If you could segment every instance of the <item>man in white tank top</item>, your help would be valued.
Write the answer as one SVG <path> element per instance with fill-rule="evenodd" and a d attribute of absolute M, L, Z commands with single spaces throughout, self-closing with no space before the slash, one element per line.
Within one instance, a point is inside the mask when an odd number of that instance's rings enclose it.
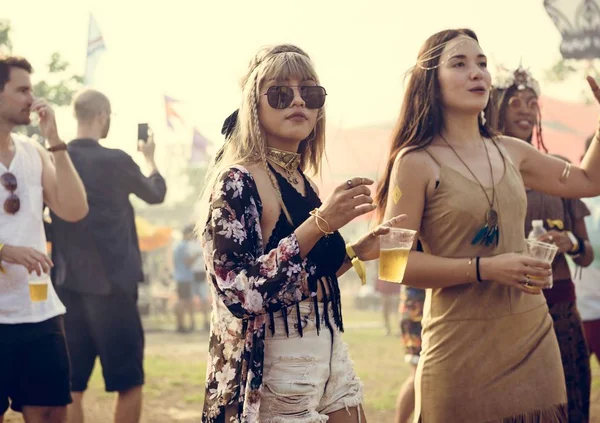
<path fill-rule="evenodd" d="M 0 423 L 9 406 L 16 411 L 22 412 L 26 422 L 63 423 L 66 417 L 66 405 L 71 402 L 69 387 L 69 360 L 65 339 L 62 316 L 66 310 L 56 295 L 49 276 L 52 263 L 47 254 L 42 214 L 44 202 L 57 214 L 70 221 L 77 221 L 85 217 L 88 212 L 87 198 L 83 185 L 58 134 L 53 109 L 44 101 L 33 98 L 30 76 L 32 67 L 24 58 L 0 56 L 0 203 L 4 204 L 0 212 Z M 31 112 L 39 114 L 41 133 L 49 145 L 48 152 L 37 143 L 11 132 L 16 126 L 29 124 Z"/>

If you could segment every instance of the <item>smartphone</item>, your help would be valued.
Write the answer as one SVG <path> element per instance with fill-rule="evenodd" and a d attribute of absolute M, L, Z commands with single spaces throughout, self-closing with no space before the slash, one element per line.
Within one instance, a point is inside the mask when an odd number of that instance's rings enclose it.
<path fill-rule="evenodd" d="M 148 141 L 149 131 L 149 125 L 146 123 L 139 123 L 138 126 L 138 138 L 136 139 L 146 142 Z"/>

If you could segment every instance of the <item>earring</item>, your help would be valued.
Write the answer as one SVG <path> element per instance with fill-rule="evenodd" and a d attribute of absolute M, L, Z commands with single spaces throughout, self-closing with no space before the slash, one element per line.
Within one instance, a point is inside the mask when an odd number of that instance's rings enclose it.
<path fill-rule="evenodd" d="M 487 121 L 485 117 L 485 112 L 483 111 L 482 110 L 480 114 L 481 120 L 481 125 L 484 126 L 485 126 L 485 125 Z"/>

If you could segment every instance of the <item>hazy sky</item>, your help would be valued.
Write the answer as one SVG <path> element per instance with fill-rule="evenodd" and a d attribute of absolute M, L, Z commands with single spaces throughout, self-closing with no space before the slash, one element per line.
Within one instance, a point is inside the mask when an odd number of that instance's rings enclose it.
<path fill-rule="evenodd" d="M 272 0 L 172 0 L 168 1 L 96 0 L 13 0 L 2 4 L 2 16 L 11 20 L 15 52 L 29 58 L 36 68 L 41 69 L 52 51 L 59 51 L 82 75 L 85 65 L 88 17 L 93 12 L 103 33 L 107 48 L 97 72 L 97 87 L 110 95 L 116 115 L 109 143 L 132 152 L 137 121 L 149 121 L 156 131 L 159 141 L 174 140 L 165 127 L 163 93 L 185 101 L 182 113 L 211 140 L 221 143 L 220 129 L 223 120 L 239 103 L 239 80 L 254 52 L 265 44 L 289 42 L 299 45 L 312 56 L 323 84 L 328 90 L 327 109 L 329 125 L 348 127 L 384 123 L 396 120 L 403 91 L 403 75 L 414 62 L 420 45 L 432 32 L 451 27 L 469 27 L 477 32 L 483 49 L 491 59 L 491 70 L 495 61 L 515 68 L 521 59 L 542 79 L 542 72 L 559 58 L 560 35 L 545 12 L 542 0 L 346 0 L 306 0 L 299 2 L 285 2 Z M 561 98 L 572 98 L 580 92 L 580 86 L 549 87 L 542 84 L 545 93 Z M 74 136 L 73 122 L 67 112 L 61 112 L 59 122 L 66 138 Z"/>

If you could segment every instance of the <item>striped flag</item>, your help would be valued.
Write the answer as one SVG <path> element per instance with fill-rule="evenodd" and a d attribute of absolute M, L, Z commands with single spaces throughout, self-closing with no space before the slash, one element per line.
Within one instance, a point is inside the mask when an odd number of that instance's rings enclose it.
<path fill-rule="evenodd" d="M 192 148 L 190 160 L 190 163 L 200 164 L 204 162 L 207 157 L 207 153 L 208 141 L 200 132 L 196 127 L 193 131 Z"/>
<path fill-rule="evenodd" d="M 92 14 L 90 14 L 88 33 L 87 53 L 85 74 L 84 79 L 84 84 L 88 86 L 93 85 L 96 67 L 102 55 L 106 49 L 106 46 L 101 32 L 97 22 Z"/>
<path fill-rule="evenodd" d="M 176 110 L 175 104 L 179 101 L 169 96 L 165 95 L 165 103 L 166 121 L 167 125 L 171 130 L 175 130 L 174 121 L 176 118 L 183 126 L 184 121 L 181 117 Z"/>

